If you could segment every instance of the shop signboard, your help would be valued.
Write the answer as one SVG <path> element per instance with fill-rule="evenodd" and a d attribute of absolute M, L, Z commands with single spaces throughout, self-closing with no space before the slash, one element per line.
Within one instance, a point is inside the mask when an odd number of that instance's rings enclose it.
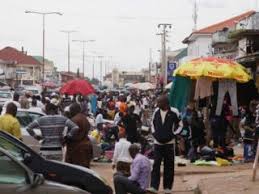
<path fill-rule="evenodd" d="M 174 78 L 173 74 L 175 69 L 176 69 L 177 65 L 176 62 L 168 62 L 167 73 L 167 81 L 168 83 L 172 82 Z"/>

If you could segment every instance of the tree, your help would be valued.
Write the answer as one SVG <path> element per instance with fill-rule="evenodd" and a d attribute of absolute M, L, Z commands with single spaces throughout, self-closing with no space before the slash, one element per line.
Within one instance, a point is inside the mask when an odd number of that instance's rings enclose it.
<path fill-rule="evenodd" d="M 94 78 L 90 80 L 90 83 L 94 85 L 99 85 L 100 81 L 96 78 Z"/>

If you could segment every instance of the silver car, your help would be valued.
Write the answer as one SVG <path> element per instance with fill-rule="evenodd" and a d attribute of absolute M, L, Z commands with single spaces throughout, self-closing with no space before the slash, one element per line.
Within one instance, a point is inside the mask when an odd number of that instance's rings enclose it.
<path fill-rule="evenodd" d="M 6 101 L 8 101 L 12 100 L 12 93 L 8 91 L 2 90 L 0 90 L 0 106 L 2 107 Z"/>
<path fill-rule="evenodd" d="M 52 182 L 48 181 L 45 181 L 44 177 L 40 174 L 36 174 L 27 168 L 23 163 L 19 161 L 8 152 L 4 149 L 0 147 L 0 187 L 1 193 L 8 194 L 20 193 L 21 194 L 54 194 L 58 193 L 67 194 L 89 194 L 89 193 L 78 188 L 73 187 Z"/>

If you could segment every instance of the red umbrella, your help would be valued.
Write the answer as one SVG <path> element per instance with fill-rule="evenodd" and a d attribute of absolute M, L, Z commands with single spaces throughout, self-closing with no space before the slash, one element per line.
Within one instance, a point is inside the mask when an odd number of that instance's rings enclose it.
<path fill-rule="evenodd" d="M 95 93 L 95 91 L 93 87 L 90 83 L 85 80 L 72 80 L 70 81 L 61 87 L 60 92 L 62 94 L 66 94 L 71 95 L 80 94 L 84 96 L 87 95 L 94 93 Z"/>

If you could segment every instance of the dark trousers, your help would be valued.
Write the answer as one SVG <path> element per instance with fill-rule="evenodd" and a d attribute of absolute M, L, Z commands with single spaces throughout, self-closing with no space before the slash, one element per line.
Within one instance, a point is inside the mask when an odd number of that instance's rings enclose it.
<path fill-rule="evenodd" d="M 160 181 L 160 170 L 161 162 L 164 161 L 164 170 L 163 183 L 164 189 L 172 189 L 174 178 L 174 156 L 175 158 L 174 151 L 174 144 L 162 145 L 156 145 L 155 143 L 154 152 L 154 162 L 152 174 L 151 179 L 151 187 L 156 189 L 157 190 L 159 189 Z"/>
<path fill-rule="evenodd" d="M 114 180 L 115 194 L 129 194 L 127 193 L 136 194 L 144 194 L 146 193 L 140 186 L 137 182 L 130 180 L 126 177 L 122 175 L 118 174 L 115 174 L 114 176 Z"/>

